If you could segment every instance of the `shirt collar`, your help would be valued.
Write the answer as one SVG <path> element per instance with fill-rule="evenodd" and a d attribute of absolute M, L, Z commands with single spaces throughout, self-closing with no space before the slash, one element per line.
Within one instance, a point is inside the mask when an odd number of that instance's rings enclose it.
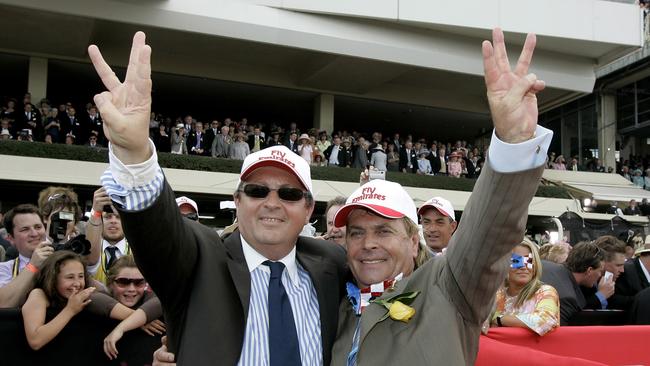
<path fill-rule="evenodd" d="M 24 268 L 31 260 L 31 258 L 26 257 L 21 254 L 19 254 L 19 265 L 20 269 Z"/>
<path fill-rule="evenodd" d="M 126 238 L 121 239 L 117 244 L 113 245 L 114 246 L 118 248 L 120 252 L 120 254 L 125 255 L 126 253 L 126 249 L 127 245 Z M 104 239 L 102 242 L 102 253 L 108 247 L 112 245 Z"/>
<path fill-rule="evenodd" d="M 642 270 L 648 282 L 650 282 L 650 274 L 648 270 L 640 260 L 639 259 L 639 263 Z"/>
<path fill-rule="evenodd" d="M 259 267 L 264 271 L 268 271 L 270 274 L 270 270 L 268 266 L 261 264 L 265 261 L 270 260 L 254 249 L 240 234 L 243 252 L 249 271 L 252 272 Z M 295 285 L 299 284 L 298 272 L 296 260 L 296 250 L 294 246 L 290 252 L 278 262 L 282 262 L 285 266 L 290 279 Z"/>

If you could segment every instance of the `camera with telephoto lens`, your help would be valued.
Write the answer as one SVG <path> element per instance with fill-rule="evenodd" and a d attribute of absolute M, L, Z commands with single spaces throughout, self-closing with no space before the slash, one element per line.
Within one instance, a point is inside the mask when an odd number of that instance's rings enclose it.
<path fill-rule="evenodd" d="M 53 214 L 50 219 L 50 226 L 49 235 L 53 240 L 55 244 L 59 244 L 67 239 L 67 227 L 69 222 L 74 222 L 75 220 L 74 213 L 69 211 L 60 211 Z"/>
<path fill-rule="evenodd" d="M 90 250 L 91 244 L 86 238 L 84 234 L 73 237 L 65 243 L 54 244 L 52 245 L 55 251 L 64 250 L 69 250 L 80 255 L 86 255 L 90 254 Z"/>

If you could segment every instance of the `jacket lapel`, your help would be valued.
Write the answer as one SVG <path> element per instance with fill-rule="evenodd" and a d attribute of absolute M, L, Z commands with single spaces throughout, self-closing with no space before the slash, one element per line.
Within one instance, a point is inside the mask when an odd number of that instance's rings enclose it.
<path fill-rule="evenodd" d="M 361 347 L 366 337 L 372 330 L 382 317 L 389 311 L 384 306 L 374 303 L 372 303 L 363 310 L 361 317 L 361 331 L 359 344 L 359 348 L 361 351 Z M 409 281 L 409 276 L 399 281 L 392 290 L 390 289 L 386 290 L 378 299 L 388 299 L 405 292 L 407 286 Z M 383 321 L 393 321 L 389 317 Z"/>
<path fill-rule="evenodd" d="M 238 293 L 243 309 L 244 315 L 244 319 L 247 319 L 249 306 L 251 287 L 251 279 L 249 270 L 242 249 L 240 236 L 238 230 L 229 236 L 224 242 L 225 247 L 228 254 L 227 263 L 229 271 L 235 287 Z"/>
<path fill-rule="evenodd" d="M 328 262 L 321 256 L 308 252 L 299 237 L 296 247 L 296 256 L 298 261 L 301 265 L 309 274 L 316 292 L 318 300 L 321 326 L 321 336 L 324 356 L 329 353 L 324 350 L 330 350 L 332 346 L 334 337 L 336 336 L 337 319 L 336 317 L 339 305 L 339 285 L 336 274 L 336 268 L 332 263 Z M 327 365 L 328 360 L 324 359 Z"/>

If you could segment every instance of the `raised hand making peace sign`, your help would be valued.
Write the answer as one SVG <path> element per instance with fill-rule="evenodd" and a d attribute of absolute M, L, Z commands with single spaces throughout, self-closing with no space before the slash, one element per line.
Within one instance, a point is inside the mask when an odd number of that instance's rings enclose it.
<path fill-rule="evenodd" d="M 489 104 L 497 136 L 503 141 L 509 143 L 518 143 L 533 138 L 537 125 L 538 111 L 536 93 L 544 89 L 545 83 L 537 78 L 535 74 L 528 74 L 528 72 L 536 42 L 535 34 L 528 34 L 521 54 L 515 69 L 511 70 L 506 50 L 502 29 L 496 28 L 493 32 L 493 42 L 483 41 L 482 48 L 486 86 Z"/>
<path fill-rule="evenodd" d="M 97 46 L 93 45 L 89 46 L 88 53 L 96 70 L 107 90 L 95 96 L 94 100 L 104 119 L 104 133 L 111 142 L 115 156 L 125 164 L 133 164 L 140 163 L 148 159 L 152 154 L 148 139 L 148 130 L 151 107 L 151 48 L 145 44 L 145 33 L 137 32 L 134 36 L 125 81 L 121 82 L 103 58 Z"/>

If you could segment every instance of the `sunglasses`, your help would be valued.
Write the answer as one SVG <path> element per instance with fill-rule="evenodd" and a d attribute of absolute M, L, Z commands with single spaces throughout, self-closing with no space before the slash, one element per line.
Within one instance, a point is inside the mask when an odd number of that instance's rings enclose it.
<path fill-rule="evenodd" d="M 196 221 L 200 218 L 199 217 L 197 213 L 195 213 L 191 212 L 193 213 L 189 213 L 182 215 L 185 217 L 191 220 Z"/>
<path fill-rule="evenodd" d="M 124 288 L 122 287 L 127 287 L 131 284 L 132 284 L 136 287 L 143 287 L 145 284 L 145 279 L 143 278 L 116 278 L 113 282 L 118 286 Z"/>
<path fill-rule="evenodd" d="M 249 197 L 261 199 L 266 198 L 271 191 L 277 191 L 278 196 L 281 200 L 295 202 L 300 200 L 309 194 L 309 192 L 305 192 L 298 188 L 287 187 L 283 187 L 276 189 L 272 189 L 268 187 L 262 185 L 254 184 L 246 184 L 241 191 Z"/>

